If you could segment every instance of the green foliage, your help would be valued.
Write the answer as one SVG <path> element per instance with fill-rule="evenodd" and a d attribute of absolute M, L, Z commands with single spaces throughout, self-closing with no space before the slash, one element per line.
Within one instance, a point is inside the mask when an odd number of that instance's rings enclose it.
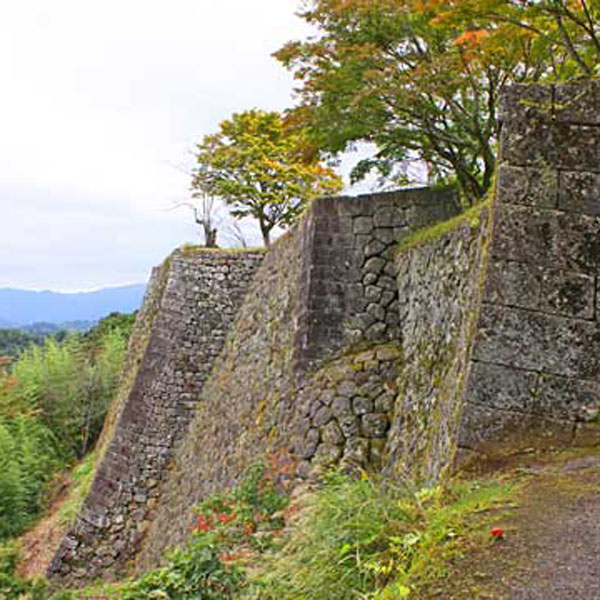
<path fill-rule="evenodd" d="M 59 521 L 63 524 L 69 525 L 74 524 L 80 507 L 88 493 L 93 481 L 96 453 L 90 452 L 74 470 L 71 476 L 74 485 L 70 492 L 68 499 L 61 505 L 60 510 Z"/>
<path fill-rule="evenodd" d="M 219 545 L 216 533 L 206 533 L 201 535 L 197 535 L 187 549 L 174 551 L 169 556 L 169 566 L 152 571 L 137 581 L 123 588 L 119 596 L 124 600 L 145 600 L 149 598 L 162 598 L 176 600 L 223 600 L 234 597 L 243 577 L 237 568 L 225 566 L 219 557 Z"/>
<path fill-rule="evenodd" d="M 458 483 L 446 489 L 438 488 L 416 492 L 396 487 L 380 479 L 352 480 L 340 474 L 332 474 L 324 486 L 308 499 L 308 506 L 295 526 L 287 543 L 280 552 L 263 558 L 260 568 L 262 574 L 249 590 L 247 597 L 263 600 L 346 600 L 350 598 L 394 599 L 413 596 L 420 587 L 444 577 L 446 566 L 450 557 L 460 552 L 461 542 L 468 533 L 469 517 L 502 501 L 510 491 L 508 487 L 495 484 Z"/>
<path fill-rule="evenodd" d="M 238 562 L 272 546 L 278 530 L 283 526 L 282 518 L 276 514 L 288 505 L 288 497 L 278 487 L 273 473 L 261 463 L 250 468 L 240 483 L 231 493 L 211 497 L 199 506 L 195 529 L 190 542 L 186 548 L 173 551 L 169 556 L 167 566 L 147 573 L 140 579 L 118 588 L 119 597 L 125 600 L 144 600 L 150 598 L 166 598 L 174 600 L 222 600 L 238 598 L 246 584 L 246 577 Z"/>
<path fill-rule="evenodd" d="M 338 153 L 361 141 L 373 143 L 377 149 L 375 155 L 359 163 L 352 174 L 356 180 L 375 170 L 386 180 L 402 184 L 416 182 L 410 168 L 414 160 L 426 165 L 429 183 L 456 182 L 466 198 L 472 203 L 482 198 L 491 184 L 496 155 L 497 119 L 497 99 L 504 86 L 512 82 L 538 80 L 552 67 L 553 54 L 535 51 L 522 37 L 507 36 L 499 42 L 479 29 L 479 21 L 467 18 L 442 18 L 439 11 L 449 5 L 457 10 L 465 3 L 476 8 L 480 1 L 397 0 L 307 0 L 302 17 L 319 32 L 306 40 L 290 42 L 274 55 L 300 80 L 299 104 L 291 113 L 308 131 L 314 143 L 322 150 Z M 524 3 L 496 1 L 496 5 L 513 4 L 518 13 Z M 419 169 L 417 181 L 424 176 Z"/>
<path fill-rule="evenodd" d="M 341 189 L 341 180 L 334 172 L 320 164 L 318 154 L 307 145 L 305 137 L 301 131 L 289 129 L 277 112 L 267 112 L 255 109 L 235 114 L 230 119 L 222 122 L 218 133 L 205 136 L 196 155 L 198 166 L 194 173 L 192 188 L 197 195 L 219 196 L 232 207 L 231 214 L 239 219 L 250 215 L 258 220 L 265 245 L 269 245 L 271 229 L 276 226 L 289 226 L 310 199 Z"/>
<path fill-rule="evenodd" d="M 14 358 L 17 358 L 25 348 L 32 344 L 39 344 L 43 342 L 43 336 L 28 332 L 23 331 L 16 329 L 0 329 L 0 356 L 6 356 Z"/>
<path fill-rule="evenodd" d="M 112 316 L 86 336 L 70 335 L 61 343 L 51 337 L 46 338 L 42 346 L 30 346 L 12 366 L 10 373 L 0 372 L 0 539 L 20 534 L 42 508 L 45 486 L 55 471 L 87 453 L 100 433 L 108 405 L 115 391 L 119 378 L 131 325 L 131 317 Z"/>

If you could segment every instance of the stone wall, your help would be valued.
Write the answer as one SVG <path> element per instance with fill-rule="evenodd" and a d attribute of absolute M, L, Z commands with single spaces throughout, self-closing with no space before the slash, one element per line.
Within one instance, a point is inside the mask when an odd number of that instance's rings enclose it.
<path fill-rule="evenodd" d="M 511 450 L 542 444 L 598 443 L 600 414 L 600 83 L 513 87 L 503 99 L 501 155 L 495 198 L 489 208 L 461 215 L 440 226 L 428 227 L 458 214 L 458 201 L 450 190 L 418 190 L 317 200 L 296 226 L 265 255 L 242 253 L 178 252 L 156 273 L 131 343 L 126 376 L 104 430 L 99 471 L 74 528 L 65 539 L 52 563 L 51 574 L 71 582 L 120 575 L 132 565 L 139 571 L 158 562 L 165 549 L 184 542 L 194 518 L 194 505 L 207 495 L 235 484 L 248 466 L 268 452 L 291 451 L 301 476 L 332 465 L 380 469 L 389 475 L 433 482 L 445 475 L 456 452 Z"/>
<path fill-rule="evenodd" d="M 529 446 L 598 443 L 600 439 L 600 335 L 598 281 L 600 261 L 600 82 L 586 84 L 534 86 L 515 86 L 505 95 L 502 105 L 502 158 L 498 178 L 496 220 L 484 300 L 475 343 L 460 443 L 464 449 L 493 451 L 508 447 L 515 449 Z"/>
<path fill-rule="evenodd" d="M 393 276 L 393 250 L 398 241 L 416 228 L 456 214 L 459 209 L 455 194 L 450 191 L 412 190 L 382 194 L 318 199 L 295 228 L 271 248 L 259 270 L 233 324 L 223 350 L 203 390 L 191 430 L 174 459 L 168 484 L 151 516 L 151 524 L 136 565 L 138 572 L 156 563 L 168 548 L 184 541 L 194 520 L 193 506 L 208 495 L 234 485 L 249 466 L 268 452 L 292 451 L 300 462 L 300 473 L 342 461 L 365 465 L 380 456 L 388 428 L 397 368 L 397 293 Z M 358 322 L 351 320 L 359 305 L 361 318 L 377 307 L 376 317 Z M 379 323 L 377 336 L 372 335 L 374 323 Z"/>
<path fill-rule="evenodd" d="M 455 219 L 430 238 L 418 239 L 400 249 L 396 260 L 403 359 L 398 379 L 398 393 L 392 418 L 392 425 L 385 450 L 385 472 L 395 478 L 403 477 L 415 481 L 431 483 L 439 480 L 452 464 L 463 402 L 465 384 L 469 375 L 471 345 L 480 307 L 480 290 L 485 273 L 490 233 L 490 213 L 487 207 Z"/>
<path fill-rule="evenodd" d="M 415 189 L 353 197 L 324 198 L 315 203 L 308 217 L 311 223 L 307 278 L 308 296 L 306 305 L 302 307 L 302 335 L 298 340 L 301 359 L 306 365 L 334 356 L 344 349 L 366 343 L 398 341 L 398 307 L 395 277 L 394 255 L 397 244 L 413 231 L 450 218 L 460 212 L 458 198 L 452 189 L 433 190 L 419 188 Z"/>
<path fill-rule="evenodd" d="M 50 575 L 72 583 L 93 578 L 119 576 L 125 563 L 135 555 L 148 523 L 147 515 L 161 493 L 161 486 L 174 447 L 185 434 L 213 361 L 222 348 L 226 333 L 237 311 L 254 272 L 262 260 L 262 253 L 236 253 L 190 250 L 176 251 L 154 274 L 142 309 L 136 323 L 128 358 L 126 375 L 116 406 L 112 408 L 103 434 L 102 457 L 90 492 L 80 510 L 76 524 L 63 541 L 50 567 Z"/>

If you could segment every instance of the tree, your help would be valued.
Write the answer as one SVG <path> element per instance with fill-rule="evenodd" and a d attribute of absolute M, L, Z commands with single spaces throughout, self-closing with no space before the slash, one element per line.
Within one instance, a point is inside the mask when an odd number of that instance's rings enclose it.
<path fill-rule="evenodd" d="M 305 41 L 290 42 L 274 55 L 302 82 L 298 90 L 300 103 L 293 111 L 296 119 L 306 127 L 311 138 L 318 147 L 335 154 L 343 151 L 357 141 L 373 142 L 378 150 L 373 157 L 359 163 L 353 173 L 353 179 L 359 179 L 374 169 L 387 178 L 406 184 L 406 162 L 417 159 L 427 165 L 430 183 L 456 181 L 464 196 L 472 202 L 482 197 L 491 184 L 496 156 L 496 100 L 503 86 L 512 81 L 536 80 L 549 67 L 550 57 L 532 56 L 532 49 L 523 36 L 513 36 L 501 44 L 485 30 L 455 13 L 452 18 L 439 19 L 440 7 L 445 2 L 409 0 L 310 0 L 302 17 L 320 30 L 320 34 Z M 455 10 L 461 2 L 446 2 Z"/>
<path fill-rule="evenodd" d="M 535 57 L 546 56 L 551 60 L 543 62 L 545 69 L 542 77 L 555 81 L 582 77 L 589 78 L 600 72 L 600 27 L 598 21 L 600 14 L 600 0 L 425 0 L 420 3 L 422 9 L 433 8 L 439 13 L 434 23 L 453 23 L 459 26 L 472 28 L 477 27 L 485 28 L 490 40 L 497 46 L 518 38 L 531 48 L 531 55 Z"/>
<path fill-rule="evenodd" d="M 279 113 L 253 109 L 234 115 L 220 124 L 218 133 L 205 136 L 197 148 L 197 166 L 192 183 L 193 189 L 219 198 L 232 207 L 231 214 L 237 218 L 251 216 L 257 219 L 265 245 L 269 246 L 271 230 L 276 226 L 287 226 L 291 224 L 308 201 L 321 195 L 337 192 L 342 187 L 340 178 L 331 169 L 320 164 L 318 151 L 311 146 L 302 130 L 289 128 Z"/>

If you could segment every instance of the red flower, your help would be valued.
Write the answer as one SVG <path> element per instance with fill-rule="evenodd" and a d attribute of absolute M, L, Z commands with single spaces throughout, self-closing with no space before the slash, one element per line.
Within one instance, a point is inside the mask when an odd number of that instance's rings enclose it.
<path fill-rule="evenodd" d="M 494 538 L 499 539 L 503 539 L 504 537 L 504 532 L 502 528 L 496 526 L 491 529 L 491 534 Z"/>
<path fill-rule="evenodd" d="M 235 519 L 236 517 L 236 513 L 226 514 L 228 513 L 217 513 L 216 518 L 219 522 L 225 524 Z"/>
<path fill-rule="evenodd" d="M 212 520 L 208 517 L 204 515 L 198 515 L 196 522 L 196 529 L 204 533 L 212 529 L 213 525 Z"/>

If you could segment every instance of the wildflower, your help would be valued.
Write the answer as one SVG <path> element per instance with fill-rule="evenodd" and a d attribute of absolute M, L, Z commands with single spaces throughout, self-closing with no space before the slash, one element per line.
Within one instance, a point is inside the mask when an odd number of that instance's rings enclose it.
<path fill-rule="evenodd" d="M 228 513 L 217 513 L 216 518 L 220 523 L 225 524 L 235 519 L 236 519 L 236 513 L 226 514 Z"/>
<path fill-rule="evenodd" d="M 504 532 L 502 528 L 496 526 L 491 529 L 491 534 L 494 538 L 499 539 L 503 539 L 504 537 Z"/>
<path fill-rule="evenodd" d="M 211 519 L 205 515 L 198 515 L 196 522 L 196 529 L 204 533 L 211 530 L 213 528 L 213 524 Z"/>

